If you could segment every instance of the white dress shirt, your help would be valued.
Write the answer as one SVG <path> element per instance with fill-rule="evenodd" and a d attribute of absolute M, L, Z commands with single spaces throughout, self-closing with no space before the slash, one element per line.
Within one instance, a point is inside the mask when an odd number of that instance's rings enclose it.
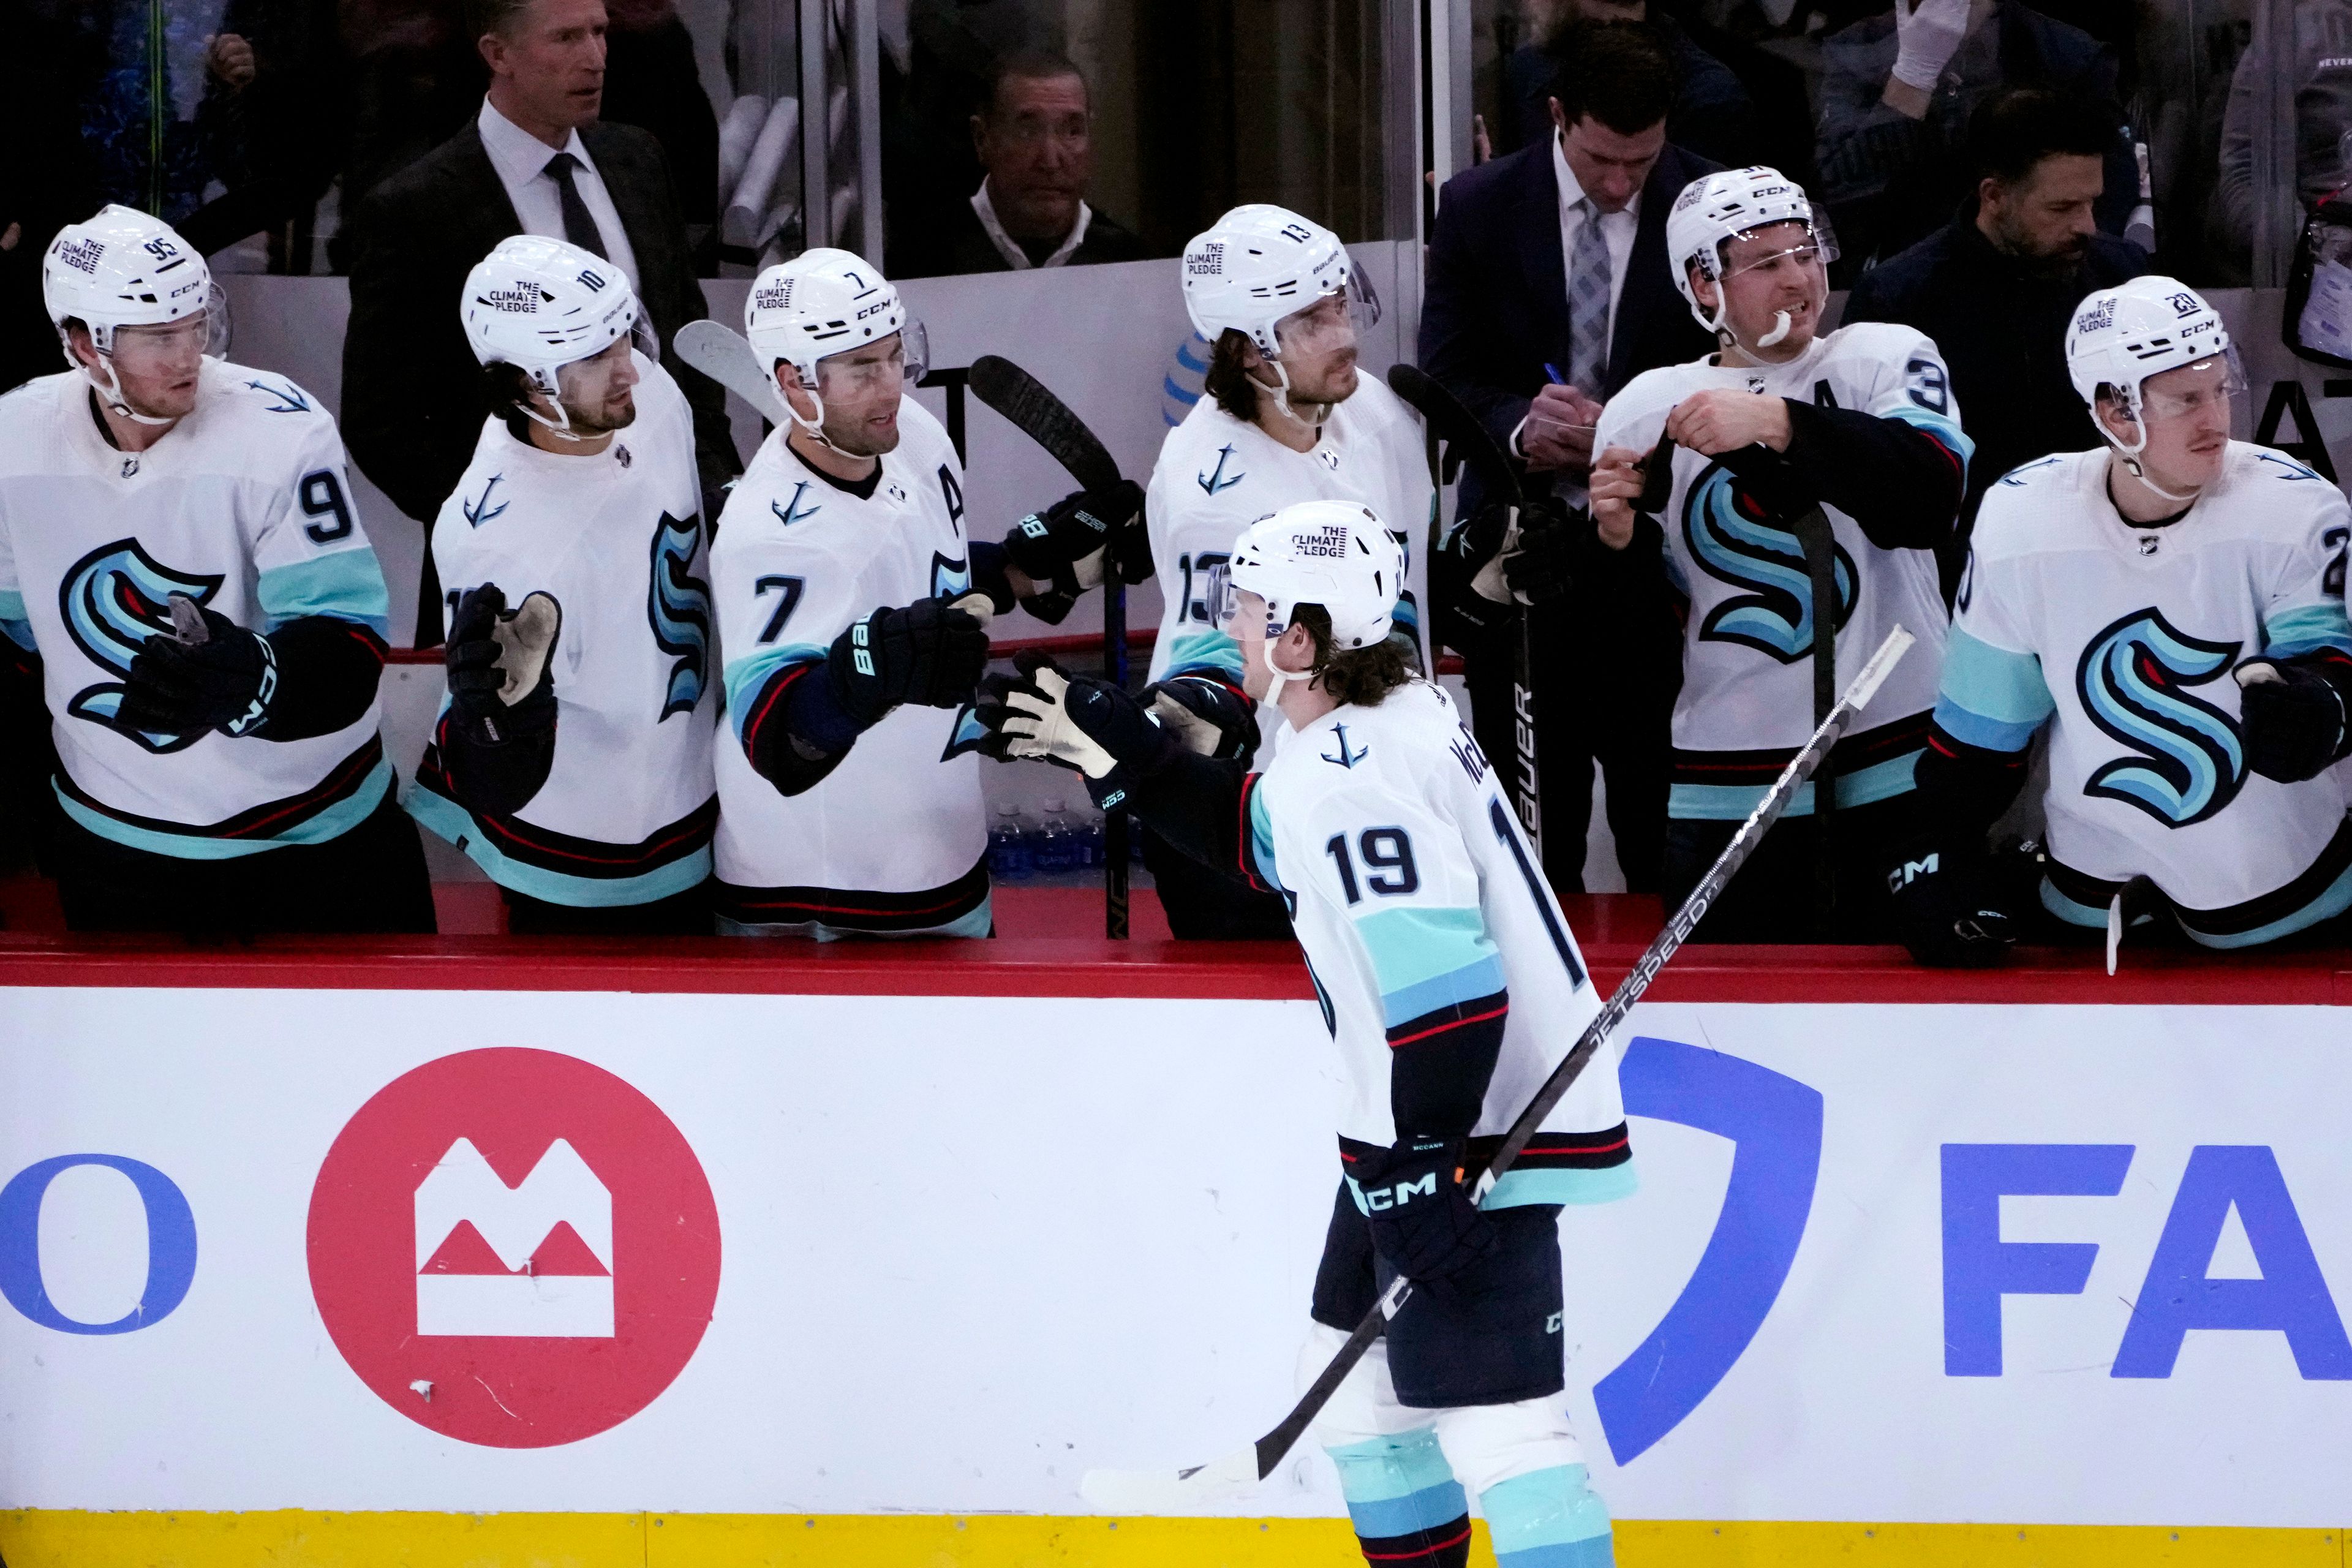
<path fill-rule="evenodd" d="M 478 117 L 478 129 L 487 153 L 526 233 L 561 239 L 567 238 L 562 210 L 560 186 L 545 166 L 557 152 L 500 114 L 486 97 Z M 576 129 L 572 131 L 564 149 L 579 163 L 572 178 L 583 204 L 600 233 L 606 257 L 620 267 L 635 289 L 640 284 L 635 256 L 617 210 Z"/>
<path fill-rule="evenodd" d="M 993 246 L 1014 270 L 1064 266 L 1083 242 L 1092 219 L 1091 207 L 1081 199 L 1076 220 L 1065 240 L 1041 263 L 1032 262 L 1023 247 L 1005 231 L 994 208 L 987 178 L 969 200 L 984 231 Z"/>
<path fill-rule="evenodd" d="M 1613 343 L 1615 319 L 1639 226 L 1640 193 L 1638 189 L 1622 211 L 1601 214 L 1601 237 L 1610 258 L 1611 273 L 1604 342 Z M 1587 218 L 1582 205 L 1586 196 L 1565 157 L 1563 141 L 1556 129 L 1550 144 L 1558 191 L 1558 212 L 1564 279 L 1571 273 L 1576 241 Z M 1509 444 L 1512 453 L 1524 456 L 1523 440 L 1525 417 L 1511 434 Z M 1565 376 L 1569 367 L 1562 363 L 1558 367 Z"/>

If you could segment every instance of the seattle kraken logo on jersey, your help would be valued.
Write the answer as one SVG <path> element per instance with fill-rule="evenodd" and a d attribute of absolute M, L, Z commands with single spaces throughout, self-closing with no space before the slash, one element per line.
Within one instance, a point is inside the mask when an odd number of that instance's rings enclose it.
<path fill-rule="evenodd" d="M 972 587 L 968 560 L 961 558 L 950 558 L 935 551 L 931 556 L 931 596 L 939 598 L 954 598 L 971 592 Z"/>
<path fill-rule="evenodd" d="M 1237 484 L 1247 476 L 1238 471 L 1229 478 L 1224 476 L 1225 466 L 1234 454 L 1234 447 L 1229 442 L 1219 449 L 1217 464 L 1212 472 L 1197 475 L 1196 481 L 1207 495 L 1213 496 Z"/>
<path fill-rule="evenodd" d="M 1692 556 L 1708 575 L 1750 592 L 1729 598 L 1708 612 L 1699 632 L 1703 639 L 1730 642 L 1755 648 L 1787 665 L 1810 655 L 1813 643 L 1811 587 L 1803 552 L 1793 531 L 1770 521 L 1761 505 L 1720 464 L 1713 464 L 1696 481 L 1684 507 L 1683 528 Z M 1838 626 L 1842 629 L 1852 615 L 1858 596 L 1854 563 L 1844 548 L 1833 544 Z"/>
<path fill-rule="evenodd" d="M 1335 733 L 1338 748 L 1337 753 L 1328 752 L 1319 753 L 1323 760 L 1350 770 L 1369 754 L 1369 745 L 1351 748 L 1348 740 L 1345 723 L 1335 725 Z"/>
<path fill-rule="evenodd" d="M 180 573 L 155 561 L 134 538 L 105 544 L 84 557 L 68 574 L 59 589 L 60 614 L 72 640 L 92 662 L 124 677 L 150 635 L 173 631 L 168 602 L 172 593 L 184 594 L 201 605 L 213 600 L 225 579 L 220 575 L 199 576 Z M 119 682 L 103 682 L 86 687 L 68 702 L 70 715 L 114 728 L 151 752 L 172 752 L 194 744 L 205 731 L 181 735 L 142 733 L 121 728 L 116 720 L 126 688 Z"/>
<path fill-rule="evenodd" d="M 680 521 L 664 513 L 653 536 L 651 584 L 648 606 L 650 626 L 660 651 L 676 658 L 668 679 L 662 721 L 679 713 L 692 713 L 705 688 L 711 623 L 711 605 L 708 584 L 692 574 L 701 531 L 698 515 Z"/>
<path fill-rule="evenodd" d="M 501 472 L 489 477 L 479 498 L 469 501 L 460 497 L 461 511 L 470 527 L 477 528 L 502 514 L 509 503 L 502 500 L 494 507 L 490 505 L 490 498 L 503 477 Z"/>
<path fill-rule="evenodd" d="M 275 400 L 266 411 L 276 413 L 303 413 L 311 411 L 312 405 L 299 390 L 289 381 L 282 387 L 257 379 L 247 381 L 246 386 Z"/>
<path fill-rule="evenodd" d="M 810 488 L 810 482 L 796 481 L 794 493 L 788 503 L 780 505 L 772 499 L 771 509 L 782 525 L 787 527 L 808 518 L 822 509 L 818 504 L 810 504 L 804 510 L 802 506 L 803 498 Z"/>
<path fill-rule="evenodd" d="M 2125 616 L 2099 634 L 2084 650 L 2077 668 L 2077 689 L 2085 710 L 2100 730 L 2141 754 L 2108 762 L 2094 772 L 2084 788 L 2087 795 L 2122 801 L 2174 828 L 2210 818 L 2229 805 L 2245 781 L 2245 761 L 2237 725 L 2226 712 L 2187 689 L 2215 680 L 2232 667 L 2240 644 L 2204 641 L 2179 632 L 2153 606 Z"/>

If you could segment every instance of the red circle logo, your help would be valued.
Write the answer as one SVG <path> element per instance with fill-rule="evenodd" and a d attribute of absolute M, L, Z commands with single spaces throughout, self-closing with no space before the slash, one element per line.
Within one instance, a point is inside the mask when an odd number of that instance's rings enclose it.
<path fill-rule="evenodd" d="M 651 1100 L 618 1077 L 574 1058 L 536 1049 L 493 1048 L 445 1057 L 394 1079 L 363 1105 L 332 1143 L 314 1186 L 307 1231 L 312 1292 L 330 1334 L 352 1370 L 394 1409 L 436 1432 L 486 1447 L 538 1447 L 573 1442 L 623 1423 L 658 1397 L 691 1359 L 709 1321 L 721 1269 L 719 1217 L 706 1175 L 684 1136 Z"/>

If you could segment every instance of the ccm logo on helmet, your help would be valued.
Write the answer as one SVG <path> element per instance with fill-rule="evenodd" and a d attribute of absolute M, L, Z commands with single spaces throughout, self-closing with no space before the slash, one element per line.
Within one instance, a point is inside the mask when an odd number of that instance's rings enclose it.
<path fill-rule="evenodd" d="M 59 260 L 89 274 L 94 274 L 104 252 L 104 244 L 95 240 L 77 240 L 60 244 L 55 251 Z"/>

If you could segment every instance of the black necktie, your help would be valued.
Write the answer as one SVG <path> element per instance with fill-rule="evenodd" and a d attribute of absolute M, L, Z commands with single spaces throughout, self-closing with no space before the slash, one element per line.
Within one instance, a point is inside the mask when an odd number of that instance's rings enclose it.
<path fill-rule="evenodd" d="M 580 162 L 569 152 L 559 152 L 550 158 L 544 167 L 559 186 L 561 206 L 566 239 L 571 243 L 602 258 L 608 257 L 599 228 L 578 191 L 574 176 Z"/>

